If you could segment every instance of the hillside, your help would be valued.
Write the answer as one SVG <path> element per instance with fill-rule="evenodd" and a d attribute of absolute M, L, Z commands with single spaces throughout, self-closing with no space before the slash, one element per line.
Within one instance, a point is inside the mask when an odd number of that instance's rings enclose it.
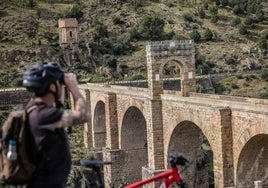
<path fill-rule="evenodd" d="M 75 1 L 62 1 L 58 0 L 44 1 L 34 1 L 33 5 L 29 7 L 28 1 L 9 0 L 2 0 L 0 4 L 0 62 L 1 87 L 9 87 L 16 86 L 23 72 L 38 61 L 59 61 L 70 70 L 76 72 L 81 80 L 91 81 L 122 80 L 142 79 L 146 77 L 146 67 L 145 44 L 147 40 L 185 40 L 194 39 L 196 44 L 196 60 L 197 74 L 219 73 L 226 72 L 238 72 L 252 70 L 259 70 L 268 66 L 267 50 L 268 26 L 268 3 L 263 2 L 261 8 L 261 20 L 258 12 L 252 13 L 234 14 L 234 8 L 228 5 L 218 4 L 216 0 L 198 1 L 183 0 L 133 1 L 128 0 L 106 1 L 85 0 Z M 77 17 L 79 21 L 79 44 L 77 49 L 63 49 L 59 46 L 58 25 L 58 19 L 66 17 Z M 142 25 L 148 19 L 154 21 L 159 25 L 163 24 L 163 28 L 156 28 L 147 33 L 146 28 L 148 24 Z M 266 45 L 260 47 L 260 36 L 266 36 Z M 87 44 L 93 49 L 93 57 L 89 55 Z M 260 89 L 260 93 L 267 88 L 265 83 Z M 254 91 L 255 84 L 246 86 L 248 88 L 252 86 Z M 240 20 L 240 25 L 234 21 Z M 233 94 L 238 92 L 226 93 Z"/>

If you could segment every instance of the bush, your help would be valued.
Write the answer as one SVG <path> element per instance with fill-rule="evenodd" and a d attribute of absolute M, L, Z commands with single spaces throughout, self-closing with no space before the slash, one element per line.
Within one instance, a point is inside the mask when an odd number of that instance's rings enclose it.
<path fill-rule="evenodd" d="M 268 45 L 267 40 L 264 36 L 260 36 L 258 40 L 258 45 L 260 48 L 265 50 L 268 49 Z"/>
<path fill-rule="evenodd" d="M 217 15 L 212 15 L 211 20 L 212 23 L 217 23 L 219 19 Z"/>
<path fill-rule="evenodd" d="M 231 83 L 230 87 L 233 89 L 238 89 L 239 88 L 235 83 Z"/>
<path fill-rule="evenodd" d="M 226 56 L 228 57 L 224 57 L 226 58 L 224 59 L 226 64 L 229 65 L 233 65 L 237 64 L 237 63 L 234 57 L 230 56 Z"/>
<path fill-rule="evenodd" d="M 155 15 L 146 16 L 142 18 L 141 23 L 139 27 L 139 32 L 142 37 L 147 40 L 159 40 L 163 37 L 165 22 L 164 20 L 156 15 Z"/>
<path fill-rule="evenodd" d="M 103 66 L 107 66 L 113 70 L 115 70 L 117 66 L 117 60 L 113 55 L 105 54 L 103 57 Z"/>
<path fill-rule="evenodd" d="M 190 38 L 193 40 L 195 41 L 193 42 L 199 42 L 201 38 L 201 36 L 199 32 L 197 32 L 199 31 L 195 29 L 190 33 L 189 34 Z"/>
<path fill-rule="evenodd" d="M 233 13 L 237 15 L 243 14 L 245 12 L 237 5 L 235 5 L 233 9 Z"/>
<path fill-rule="evenodd" d="M 207 16 L 206 15 L 204 8 L 199 8 L 198 10 L 198 14 L 201 19 L 203 19 Z"/>
<path fill-rule="evenodd" d="M 241 35 L 245 35 L 249 33 L 248 32 L 247 28 L 244 24 L 240 24 L 238 28 L 239 32 Z"/>
<path fill-rule="evenodd" d="M 261 22 L 265 20 L 265 15 L 263 11 L 262 10 L 258 10 L 256 14 L 256 18 L 255 16 L 256 20 L 256 21 Z"/>
<path fill-rule="evenodd" d="M 121 21 L 119 17 L 113 17 L 112 20 L 113 24 L 116 25 L 124 23 L 125 22 Z"/>
<path fill-rule="evenodd" d="M 129 35 L 125 34 L 121 35 L 115 38 L 115 41 L 112 42 L 113 51 L 115 55 L 126 54 L 126 52 L 132 49 L 131 41 L 131 37 Z"/>
<path fill-rule="evenodd" d="M 265 68 L 261 70 L 261 74 L 260 75 L 263 80 L 268 81 L 268 68 Z"/>
<path fill-rule="evenodd" d="M 205 31 L 204 35 L 204 39 L 207 41 L 211 41 L 213 37 L 213 33 L 208 27 Z"/>
<path fill-rule="evenodd" d="M 79 4 L 74 4 L 70 11 L 65 13 L 65 18 L 77 18 L 75 19 L 80 20 L 83 16 L 84 13 L 81 11 L 81 8 Z"/>
<path fill-rule="evenodd" d="M 241 24 L 241 19 L 238 17 L 234 17 L 236 18 L 232 18 L 231 23 L 230 22 L 231 26 L 233 26 L 234 27 L 240 24 Z"/>
<path fill-rule="evenodd" d="M 211 6 L 209 9 L 210 14 L 213 15 L 217 16 L 218 14 L 218 8 L 215 6 Z"/>
<path fill-rule="evenodd" d="M 186 22 L 193 22 L 194 20 L 194 15 L 190 13 L 185 13 L 184 12 L 183 17 Z"/>
<path fill-rule="evenodd" d="M 265 90 L 265 91 L 259 94 L 259 97 L 263 99 L 268 99 L 268 89 Z"/>
<path fill-rule="evenodd" d="M 251 17 L 246 17 L 246 18 L 244 22 L 245 25 L 251 25 L 255 22 L 254 21 Z"/>

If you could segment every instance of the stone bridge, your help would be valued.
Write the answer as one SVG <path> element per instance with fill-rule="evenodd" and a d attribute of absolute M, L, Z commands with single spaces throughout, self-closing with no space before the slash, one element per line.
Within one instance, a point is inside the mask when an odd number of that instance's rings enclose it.
<path fill-rule="evenodd" d="M 168 153 L 182 152 L 192 163 L 182 174 L 189 187 L 254 187 L 254 182 L 259 181 L 264 185 L 268 185 L 268 101 L 254 98 L 244 98 L 210 94 L 195 93 L 195 81 L 194 44 L 190 41 L 165 41 L 161 42 L 147 43 L 147 58 L 148 88 L 142 88 L 103 84 L 95 84 L 87 83 L 80 86 L 90 105 L 92 117 L 85 126 L 85 142 L 86 146 L 100 152 L 104 160 L 112 161 L 113 165 L 104 167 L 105 181 L 106 187 L 118 187 L 150 177 L 168 168 Z M 163 90 L 163 67 L 170 62 L 176 62 L 180 67 L 181 84 L 180 91 Z M 158 183 L 149 184 L 145 187 L 157 187 Z"/>
<path fill-rule="evenodd" d="M 194 55 L 194 44 L 190 41 L 164 41 L 146 43 L 148 81 L 145 87 L 131 87 L 115 85 L 86 83 L 79 86 L 90 105 L 92 117 L 84 126 L 84 140 L 86 147 L 101 154 L 103 160 L 112 161 L 113 165 L 104 166 L 105 188 L 117 188 L 152 176 L 168 168 L 168 154 L 180 152 L 193 163 L 182 173 L 185 181 L 192 187 L 206 188 L 211 187 L 221 188 L 226 187 L 254 187 L 254 182 L 258 181 L 264 186 L 268 184 L 268 100 L 227 96 L 221 95 L 195 93 L 196 87 Z M 180 68 L 180 90 L 168 90 L 163 87 L 163 67 L 170 62 L 178 64 Z M 9 95 L 0 92 L 0 99 L 15 93 L 13 101 L 19 103 L 28 97 L 17 93 L 24 93 L 25 91 L 16 92 L 6 91 Z M 160 183 L 149 184 L 145 187 L 156 187 Z"/>

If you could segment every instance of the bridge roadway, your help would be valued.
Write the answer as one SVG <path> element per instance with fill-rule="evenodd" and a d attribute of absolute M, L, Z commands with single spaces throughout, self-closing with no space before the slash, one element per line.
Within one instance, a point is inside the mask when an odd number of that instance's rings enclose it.
<path fill-rule="evenodd" d="M 182 96 L 180 92 L 164 90 L 159 99 L 153 99 L 148 88 L 140 88 L 95 84 L 84 84 L 79 87 L 86 96 L 92 110 L 92 119 L 85 126 L 85 142 L 86 146 L 102 152 L 104 160 L 110 160 L 114 163 L 109 167 L 105 167 L 105 177 L 106 186 L 113 184 L 117 187 L 121 184 L 127 184 L 148 177 L 168 167 L 167 157 L 169 152 L 181 152 L 194 162 L 182 175 L 190 187 L 208 187 L 213 181 L 216 187 L 237 187 L 254 186 L 253 182 L 257 180 L 262 181 L 263 185 L 268 185 L 268 101 L 254 98 L 247 98 L 210 94 L 190 93 L 188 97 Z M 206 140 L 213 153 L 210 161 L 206 163 L 208 157 L 204 144 Z M 213 171 L 212 176 L 205 167 L 197 168 L 201 164 L 207 166 L 213 163 Z"/>

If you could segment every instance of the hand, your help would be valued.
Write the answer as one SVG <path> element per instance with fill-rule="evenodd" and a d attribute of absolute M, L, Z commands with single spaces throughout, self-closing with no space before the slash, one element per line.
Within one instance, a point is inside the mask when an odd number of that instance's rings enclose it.
<path fill-rule="evenodd" d="M 71 90 L 72 89 L 75 87 L 77 87 L 78 83 L 76 77 L 76 75 L 72 73 L 65 73 L 64 76 L 64 82 L 67 88 Z"/>

